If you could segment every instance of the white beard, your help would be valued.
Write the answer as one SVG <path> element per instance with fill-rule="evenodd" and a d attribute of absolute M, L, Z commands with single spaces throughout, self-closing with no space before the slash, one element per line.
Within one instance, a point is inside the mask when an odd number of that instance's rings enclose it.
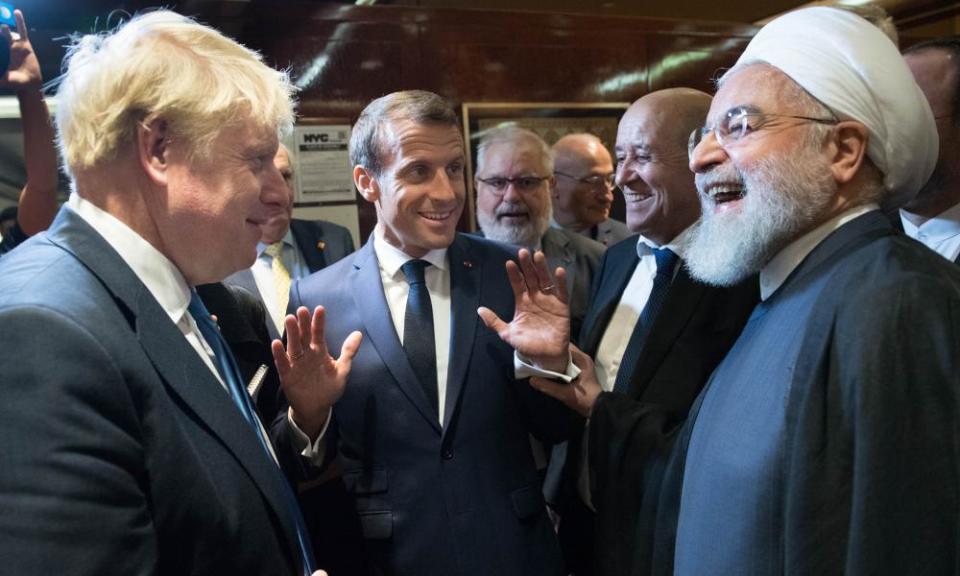
<path fill-rule="evenodd" d="M 540 239 L 549 226 L 549 210 L 539 215 L 529 211 L 529 220 L 522 226 L 512 226 L 501 223 L 496 216 L 477 210 L 478 223 L 486 238 L 496 241 L 533 249 L 540 244 Z M 498 208 L 498 212 L 505 213 L 520 205 L 517 204 L 509 204 L 503 201 Z"/>
<path fill-rule="evenodd" d="M 694 225 L 683 258 L 691 276 L 705 283 L 720 286 L 731 286 L 759 271 L 781 250 L 798 237 L 821 223 L 835 195 L 836 187 L 826 160 L 812 146 L 806 146 L 797 156 L 765 157 L 751 173 L 741 172 L 732 166 L 724 172 L 717 169 L 696 176 L 703 212 L 701 220 Z M 745 193 L 739 208 L 728 212 L 713 213 L 714 201 L 703 193 L 710 185 L 718 182 L 743 184 Z"/>

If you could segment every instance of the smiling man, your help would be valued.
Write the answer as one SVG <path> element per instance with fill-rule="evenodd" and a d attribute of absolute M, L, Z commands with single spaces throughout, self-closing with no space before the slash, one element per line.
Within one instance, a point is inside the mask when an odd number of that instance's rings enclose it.
<path fill-rule="evenodd" d="M 74 191 L 49 230 L 25 242 L 0 262 L 0 329 L 3 402 L 0 406 L 0 535 L 4 571 L 17 574 L 184 574 L 309 575 L 313 563 L 296 501 L 254 413 L 235 362 L 193 287 L 218 280 L 252 263 L 270 205 L 287 194 L 273 160 L 280 133 L 292 129 L 292 87 L 286 75 L 264 65 L 259 56 L 214 30 L 162 9 L 138 16 L 109 33 L 79 38 L 70 50 L 58 90 L 57 139 Z"/>
<path fill-rule="evenodd" d="M 616 179 L 626 198 L 628 227 L 639 233 L 607 249 L 578 344 L 594 360 L 602 394 L 595 400 L 571 406 L 590 416 L 589 436 L 570 441 L 561 508 L 560 540 L 570 571 L 576 574 L 628 574 L 633 554 L 635 529 L 640 503 L 638 491 L 645 447 L 655 443 L 656 436 L 635 423 L 643 417 L 646 403 L 656 402 L 669 417 L 682 419 L 711 373 L 729 349 L 758 299 L 755 278 L 731 288 L 718 288 L 693 280 L 683 265 L 689 229 L 701 214 L 693 175 L 687 164 L 687 143 L 690 131 L 704 122 L 711 100 L 707 94 L 693 89 L 677 88 L 654 92 L 634 101 L 619 123 L 616 148 Z M 582 451 L 589 441 L 592 465 L 588 467 Z"/>
<path fill-rule="evenodd" d="M 727 284 L 759 271 L 762 300 L 730 353 L 713 374 L 680 435 L 667 476 L 660 514 L 653 557 L 657 574 L 942 574 L 955 572 L 958 560 L 960 417 L 960 275 L 953 264 L 894 231 L 879 207 L 896 207 L 913 197 L 930 176 L 937 158 L 937 132 L 929 106 L 893 44 L 874 26 L 849 12 L 814 7 L 777 18 L 757 34 L 736 65 L 721 78 L 705 127 L 693 132 L 689 153 L 705 212 L 686 254 L 692 275 L 710 283 Z"/>
<path fill-rule="evenodd" d="M 344 480 L 355 501 L 366 542 L 367 558 L 374 573 L 462 576 L 496 574 L 516 576 L 563 574 L 559 548 L 546 512 L 528 434 L 547 442 L 561 441 L 579 423 L 574 413 L 515 378 L 512 350 L 481 324 L 476 311 L 482 305 L 509 317 L 514 312 L 514 295 L 503 269 L 511 254 L 496 242 L 456 233 L 465 201 L 464 146 L 457 117 L 448 103 L 431 92 L 408 91 L 390 94 L 368 104 L 354 127 L 349 146 L 355 184 L 361 195 L 376 208 L 377 224 L 371 238 L 359 251 L 292 286 L 290 306 L 300 317 L 287 319 L 289 357 L 278 342 L 273 345 L 283 378 L 328 390 L 333 420 L 324 435 L 328 443 L 305 447 L 309 456 L 322 449 L 339 453 Z M 326 349 L 352 349 L 361 339 L 346 383 L 328 380 Z M 324 420 L 301 422 L 311 438 L 327 424 Z M 324 326 L 323 313 L 310 318 L 306 308 L 320 305 L 329 312 Z"/>
<path fill-rule="evenodd" d="M 576 232 L 609 247 L 630 235 L 630 231 L 624 223 L 610 218 L 610 212 L 614 197 L 612 160 L 609 152 L 600 139 L 590 133 L 573 133 L 560 138 L 552 147 L 555 163 L 555 180 L 551 181 L 551 193 L 554 200 L 554 221 L 557 226 Z"/>

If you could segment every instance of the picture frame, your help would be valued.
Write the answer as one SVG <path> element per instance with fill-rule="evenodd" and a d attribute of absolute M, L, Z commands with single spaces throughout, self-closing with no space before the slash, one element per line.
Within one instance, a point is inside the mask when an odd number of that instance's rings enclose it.
<path fill-rule="evenodd" d="M 506 124 L 513 124 L 530 130 L 541 136 L 551 146 L 560 138 L 571 133 L 587 132 L 595 135 L 605 144 L 613 157 L 617 130 L 620 118 L 630 105 L 626 102 L 559 103 L 467 102 L 462 104 L 462 118 L 465 143 L 468 151 L 466 171 L 467 183 L 467 221 L 471 231 L 476 230 L 475 209 L 474 169 L 477 158 L 477 147 L 485 132 L 492 128 Z"/>

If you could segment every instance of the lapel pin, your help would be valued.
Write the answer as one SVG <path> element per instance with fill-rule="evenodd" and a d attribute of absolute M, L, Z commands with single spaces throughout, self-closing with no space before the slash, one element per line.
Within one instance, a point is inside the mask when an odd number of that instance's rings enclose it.
<path fill-rule="evenodd" d="M 468 268 L 472 268 L 473 266 L 472 262 L 468 260 L 464 260 L 466 261 L 463 261 L 463 266 Z"/>
<path fill-rule="evenodd" d="M 321 240 L 317 242 L 316 246 L 319 251 L 323 251 L 324 250 L 326 245 L 325 241 Z"/>

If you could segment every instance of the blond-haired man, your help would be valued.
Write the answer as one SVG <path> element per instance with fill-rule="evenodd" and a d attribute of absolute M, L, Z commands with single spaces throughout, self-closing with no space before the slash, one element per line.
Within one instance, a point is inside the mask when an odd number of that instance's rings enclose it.
<path fill-rule="evenodd" d="M 71 51 L 58 95 L 57 136 L 74 192 L 49 231 L 4 257 L 0 309 L 4 401 L 0 410 L 0 509 L 0 551 L 6 572 L 20 574 L 310 574 L 312 562 L 295 502 L 256 418 L 228 349 L 191 287 L 218 280 L 252 263 L 270 199 L 287 192 L 273 161 L 280 130 L 290 127 L 293 116 L 289 79 L 261 63 L 259 56 L 211 29 L 165 10 L 132 19 L 113 33 L 80 39 Z"/>

